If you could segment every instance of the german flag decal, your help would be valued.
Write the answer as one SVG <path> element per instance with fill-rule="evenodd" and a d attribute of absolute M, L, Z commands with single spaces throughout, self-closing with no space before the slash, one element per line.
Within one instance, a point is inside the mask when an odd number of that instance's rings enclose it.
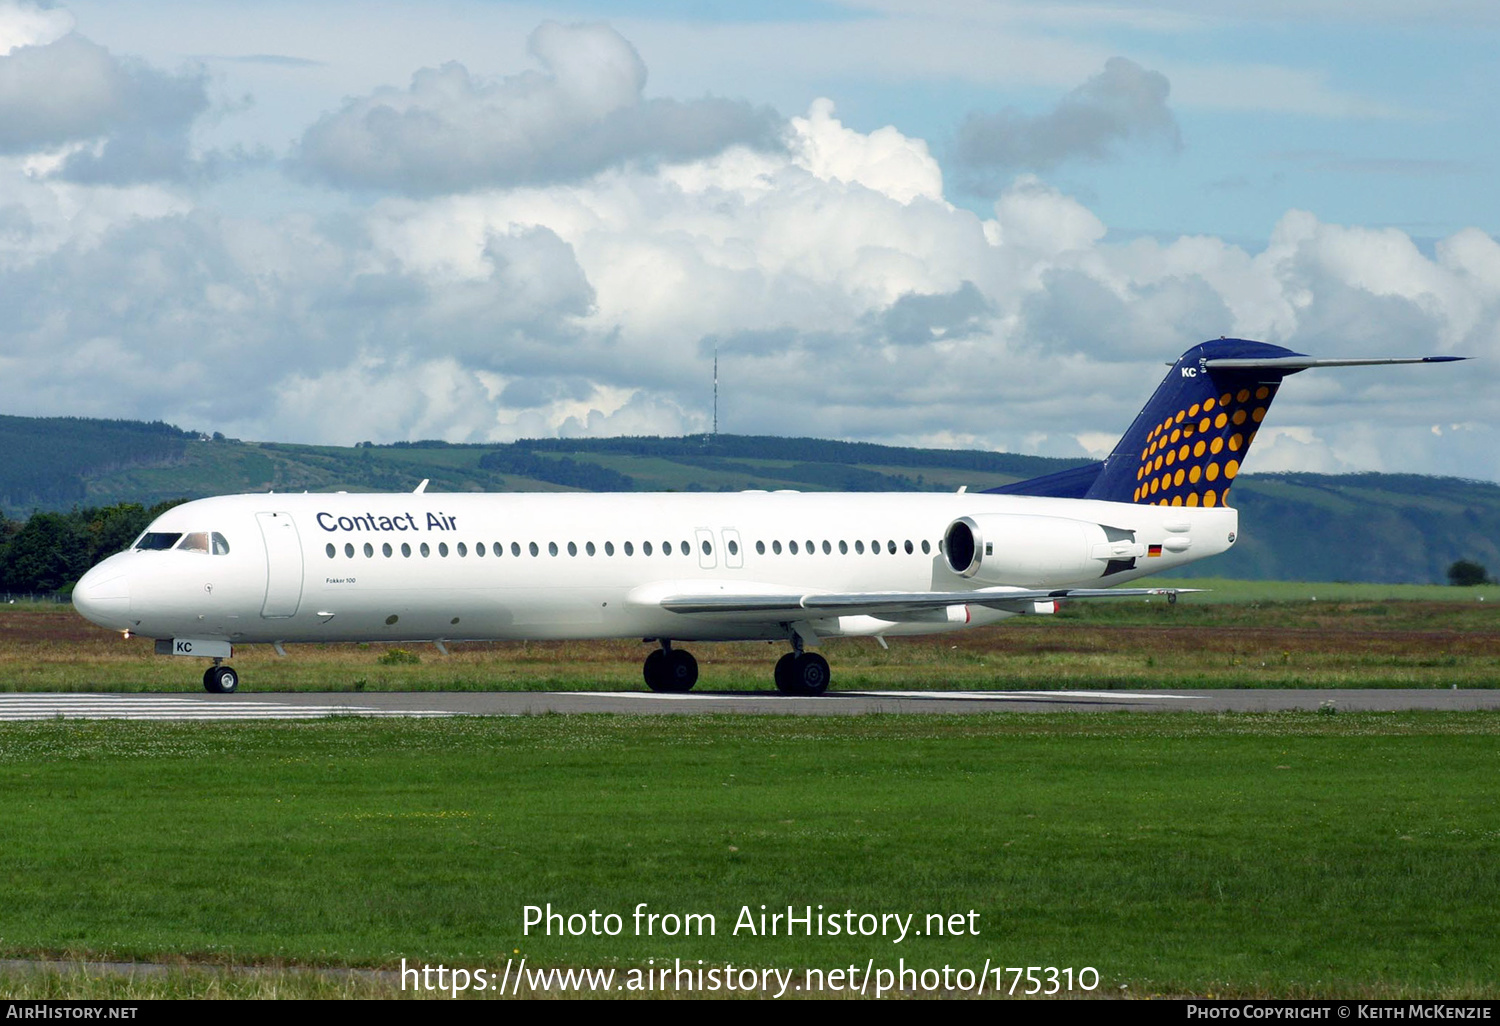
<path fill-rule="evenodd" d="M 1162 545 L 1158 544 L 1150 544 L 1148 547 L 1148 557 L 1160 557 L 1162 554 Z"/>

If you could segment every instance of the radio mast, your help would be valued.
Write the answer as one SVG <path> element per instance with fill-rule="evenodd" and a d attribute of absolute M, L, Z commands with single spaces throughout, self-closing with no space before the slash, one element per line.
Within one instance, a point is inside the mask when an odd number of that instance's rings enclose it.
<path fill-rule="evenodd" d="M 718 353 L 716 348 L 714 352 L 713 375 L 713 435 L 716 439 L 717 433 L 718 375 Z"/>

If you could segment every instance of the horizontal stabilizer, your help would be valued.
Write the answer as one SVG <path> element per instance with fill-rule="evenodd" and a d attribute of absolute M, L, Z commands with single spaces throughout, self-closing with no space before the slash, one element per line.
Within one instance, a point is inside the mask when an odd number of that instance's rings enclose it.
<path fill-rule="evenodd" d="M 1456 362 L 1468 359 L 1468 357 L 1448 356 L 1435 356 L 1408 358 L 1357 358 L 1353 359 L 1317 358 L 1300 355 L 1283 357 L 1257 358 L 1210 358 L 1202 361 L 1202 366 L 1210 371 L 1223 370 L 1273 370 L 1283 373 L 1292 373 L 1309 368 Z"/>
<path fill-rule="evenodd" d="M 1022 605 L 1046 600 L 1134 597 L 1188 593 L 1199 589 L 1154 588 L 1060 589 L 991 589 L 951 592 L 749 595 L 677 595 L 659 601 L 661 608 L 676 613 L 706 615 L 732 615 L 741 621 L 750 613 L 758 619 L 775 620 L 864 615 L 885 619 L 957 605 L 974 605 L 1004 610 L 1022 611 Z"/>

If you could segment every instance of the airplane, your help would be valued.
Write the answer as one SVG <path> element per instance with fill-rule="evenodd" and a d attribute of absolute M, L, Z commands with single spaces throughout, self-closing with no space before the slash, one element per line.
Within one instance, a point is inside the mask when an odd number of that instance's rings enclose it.
<path fill-rule="evenodd" d="M 680 642 L 761 640 L 789 642 L 772 675 L 779 692 L 820 696 L 831 683 L 829 663 L 814 650 L 824 638 L 908 636 L 961 630 L 1021 615 L 1049 614 L 1064 600 L 1176 594 L 1178 589 L 1116 586 L 1227 551 L 1238 539 L 1238 513 L 1230 504 L 1231 486 L 1284 377 L 1312 368 L 1456 361 L 1463 357 L 1318 359 L 1267 343 L 1222 337 L 1193 347 L 1180 357 L 1108 456 L 1098 462 L 980 492 L 934 493 L 426 493 L 370 494 L 246 494 L 193 500 L 161 514 L 130 547 L 90 568 L 72 592 L 74 607 L 95 625 L 156 640 L 157 653 L 211 659 L 202 681 L 210 693 L 234 693 L 241 678 L 227 662 L 237 644 L 321 642 L 446 642 L 640 637 L 655 646 L 643 663 L 644 682 L 655 692 L 686 692 L 697 682 L 697 662 Z"/>

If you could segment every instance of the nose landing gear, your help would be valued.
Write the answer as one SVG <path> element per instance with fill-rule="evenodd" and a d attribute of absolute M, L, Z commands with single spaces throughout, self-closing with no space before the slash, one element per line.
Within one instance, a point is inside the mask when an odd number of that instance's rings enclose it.
<path fill-rule="evenodd" d="M 218 694 L 227 694 L 235 692 L 238 688 L 239 680 L 237 672 L 232 667 L 222 664 L 219 659 L 215 659 L 213 663 L 205 672 L 203 676 L 203 684 L 206 691 Z"/>

